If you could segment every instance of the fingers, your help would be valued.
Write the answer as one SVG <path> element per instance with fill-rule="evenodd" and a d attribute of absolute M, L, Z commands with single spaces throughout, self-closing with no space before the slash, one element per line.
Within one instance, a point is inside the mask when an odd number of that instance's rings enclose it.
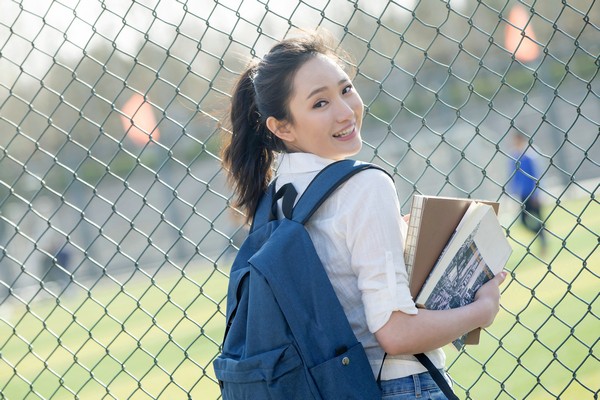
<path fill-rule="evenodd" d="M 508 274 L 508 272 L 503 270 L 494 277 L 497 281 L 499 286 L 504 282 Z"/>

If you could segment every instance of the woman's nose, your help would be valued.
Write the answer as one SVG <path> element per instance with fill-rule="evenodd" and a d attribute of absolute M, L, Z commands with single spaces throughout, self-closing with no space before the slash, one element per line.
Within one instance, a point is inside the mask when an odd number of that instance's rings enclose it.
<path fill-rule="evenodd" d="M 343 121 L 350 119 L 354 117 L 354 109 L 352 105 L 349 101 L 344 100 L 340 100 L 339 102 L 337 116 L 338 120 Z"/>

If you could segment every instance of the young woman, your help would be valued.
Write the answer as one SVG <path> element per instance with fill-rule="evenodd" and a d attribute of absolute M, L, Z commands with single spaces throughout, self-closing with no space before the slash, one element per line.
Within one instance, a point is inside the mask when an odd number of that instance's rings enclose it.
<path fill-rule="evenodd" d="M 444 369 L 445 355 L 440 348 L 474 328 L 490 326 L 499 309 L 499 286 L 506 277 L 503 272 L 479 289 L 474 303 L 461 308 L 444 311 L 417 310 L 409 292 L 402 246 L 407 225 L 400 212 L 398 197 L 392 180 L 381 170 L 367 170 L 354 176 L 340 187 L 320 208 L 306 226 L 356 336 L 363 345 L 376 377 L 382 364 L 384 353 L 388 354 L 382 369 L 382 389 L 384 398 L 416 398 L 417 394 L 430 391 L 431 398 L 445 398 L 422 364 L 412 354 L 425 352 L 437 368 Z M 317 173 L 331 162 L 356 155 L 362 146 L 360 130 L 363 116 L 363 104 L 341 62 L 323 37 L 316 34 L 284 40 L 275 45 L 261 61 L 253 64 L 242 74 L 234 89 L 231 107 L 231 137 L 223 151 L 223 161 L 230 174 L 239 205 L 251 216 L 271 179 L 274 164 L 277 160 L 277 186 L 292 182 L 300 196 Z"/>

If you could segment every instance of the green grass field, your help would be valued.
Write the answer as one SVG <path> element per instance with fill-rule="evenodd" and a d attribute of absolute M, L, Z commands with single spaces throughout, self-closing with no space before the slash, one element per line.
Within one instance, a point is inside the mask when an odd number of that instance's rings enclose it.
<path fill-rule="evenodd" d="M 104 277 L 90 287 L 72 287 L 67 295 L 56 298 L 41 292 L 28 304 L 14 300 L 0 304 L 0 398 L 15 399 L 65 398 L 98 399 L 182 399 L 218 399 L 219 391 L 213 377 L 211 362 L 217 354 L 223 331 L 224 296 L 227 283 L 227 275 L 212 266 L 190 265 L 183 270 L 165 267 L 151 276 L 138 272 L 132 278 Z M 574 200 L 555 208 L 547 207 L 548 220 L 547 227 L 552 234 L 548 250 L 542 256 L 538 245 L 518 224 L 509 228 L 514 252 L 508 267 L 512 273 L 503 286 L 503 308 L 493 326 L 481 335 L 481 343 L 462 352 L 447 348 L 449 370 L 456 383 L 455 387 L 461 398 L 484 399 L 597 399 L 600 383 L 599 340 L 600 330 L 600 256 L 597 251 L 600 228 L 600 208 L 597 202 Z"/>
<path fill-rule="evenodd" d="M 598 248 L 600 225 L 600 209 L 598 202 L 571 201 L 553 209 L 546 207 L 547 229 L 552 233 L 546 253 L 541 255 L 541 247 L 532 235 L 517 224 L 509 230 L 514 252 L 506 268 L 512 272 L 503 286 L 502 309 L 493 325 L 481 335 L 481 343 L 477 346 L 467 346 L 466 351 L 460 353 L 449 346 L 446 351 L 450 373 L 460 387 L 457 391 L 461 398 L 466 398 L 464 388 L 472 399 L 597 399 L 600 387 L 600 346 L 598 342 L 600 335 L 600 254 Z"/>

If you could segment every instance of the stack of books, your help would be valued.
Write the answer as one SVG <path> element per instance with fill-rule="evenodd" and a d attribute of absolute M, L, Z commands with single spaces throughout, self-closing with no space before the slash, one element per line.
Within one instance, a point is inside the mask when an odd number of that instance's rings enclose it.
<path fill-rule="evenodd" d="M 512 253 L 512 249 L 497 218 L 499 203 L 495 202 L 436 196 L 414 195 L 411 207 L 408 232 L 405 244 L 405 262 L 409 277 L 410 291 L 418 307 L 439 310 L 459 307 L 474 301 L 475 292 L 486 282 L 502 271 Z M 466 344 L 478 344 L 480 330 L 476 329 L 453 342 L 455 348 L 460 349 Z"/>

